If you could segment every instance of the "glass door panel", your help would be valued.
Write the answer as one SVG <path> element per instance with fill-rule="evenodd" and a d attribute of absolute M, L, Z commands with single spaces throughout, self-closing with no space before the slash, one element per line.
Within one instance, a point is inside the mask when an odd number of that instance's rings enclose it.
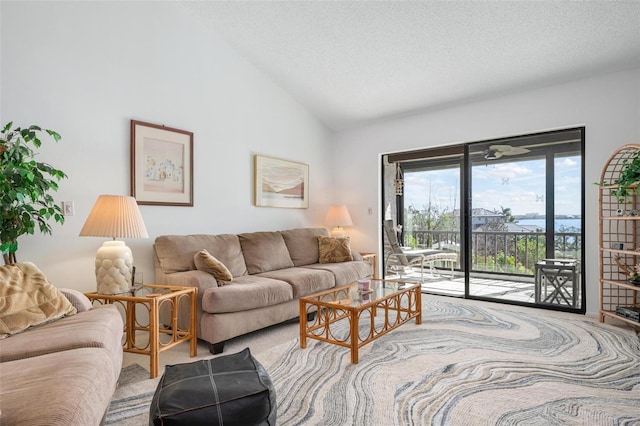
<path fill-rule="evenodd" d="M 546 162 L 544 158 L 518 158 L 514 155 L 493 158 L 487 155 L 488 146 L 473 152 L 471 167 L 471 218 L 470 222 L 471 242 L 471 260 L 469 294 L 474 296 L 512 300 L 526 303 L 534 302 L 533 281 L 536 262 L 540 258 L 545 258 L 546 246 L 546 238 L 543 227 L 537 223 L 544 223 L 546 208 L 546 188 L 545 184 Z"/>
<path fill-rule="evenodd" d="M 582 256 L 582 201 L 583 187 L 581 132 L 574 129 L 566 132 L 553 132 L 525 137 L 471 144 L 469 151 L 470 189 L 469 251 L 469 279 L 468 296 L 571 310 L 582 310 L 580 267 Z"/>
<path fill-rule="evenodd" d="M 459 160 L 452 163 L 408 164 L 403 167 L 404 185 L 403 216 L 400 242 L 408 253 L 425 256 L 423 276 L 423 292 L 464 296 L 464 276 L 456 271 L 461 269 L 460 257 L 462 236 L 461 231 L 460 198 L 461 191 L 460 180 L 461 164 Z"/>

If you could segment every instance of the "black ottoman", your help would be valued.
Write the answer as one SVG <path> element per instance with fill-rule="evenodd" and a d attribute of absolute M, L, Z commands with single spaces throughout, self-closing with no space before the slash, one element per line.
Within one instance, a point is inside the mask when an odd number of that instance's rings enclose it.
<path fill-rule="evenodd" d="M 251 354 L 248 348 L 238 353 L 207 360 L 167 366 L 155 392 L 151 405 L 149 421 L 149 425 L 222 425 L 227 426 L 276 425 L 276 395 L 271 381 L 265 369 Z"/>

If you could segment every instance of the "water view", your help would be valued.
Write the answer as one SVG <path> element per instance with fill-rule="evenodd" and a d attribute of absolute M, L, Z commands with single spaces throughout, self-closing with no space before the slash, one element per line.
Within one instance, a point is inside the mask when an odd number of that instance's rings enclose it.
<path fill-rule="evenodd" d="M 562 229 L 569 230 L 573 232 L 580 232 L 581 228 L 581 218 L 573 218 L 569 219 L 555 219 L 555 231 L 558 232 Z M 520 225 L 535 226 L 545 230 L 546 226 L 545 219 L 517 219 L 516 223 Z"/>

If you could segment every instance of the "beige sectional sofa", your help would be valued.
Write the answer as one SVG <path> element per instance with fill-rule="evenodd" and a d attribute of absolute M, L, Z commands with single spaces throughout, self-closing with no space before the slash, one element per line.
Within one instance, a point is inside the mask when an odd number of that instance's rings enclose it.
<path fill-rule="evenodd" d="M 118 380 L 122 364 L 122 346 L 123 322 L 120 314 L 115 306 L 92 308 L 90 303 L 81 293 L 65 289 L 63 293 L 73 306 L 69 309 L 65 308 L 65 316 L 5 337 L 0 340 L 0 425 L 75 425 L 79 426 L 98 425 L 103 421 Z M 1 328 L 4 333 L 15 324 L 15 302 L 21 300 L 21 295 L 7 295 L 7 287 L 19 288 L 19 283 L 8 280 L 8 274 L 1 274 L 10 267 L 1 267 L 0 282 L 4 287 L 2 297 L 7 304 L 2 306 L 0 318 Z M 45 313 L 50 312 L 54 304 L 50 302 L 39 303 Z M 42 292 L 36 296 L 31 292 L 31 300 L 42 301 Z"/>
<path fill-rule="evenodd" d="M 282 231 L 211 235 L 169 235 L 156 238 L 154 246 L 156 283 L 198 287 L 198 336 L 209 343 L 212 354 L 222 352 L 225 341 L 240 335 L 298 317 L 300 297 L 372 276 L 372 265 L 362 259 L 359 253 L 351 250 L 351 260 L 327 263 L 326 259 L 332 258 L 319 249 L 319 238 L 330 236 L 325 228 L 302 228 Z M 204 249 L 224 265 L 234 278 L 229 283 L 221 285 L 211 273 L 197 269 L 193 258 Z M 186 325 L 186 319 L 180 319 L 180 323 Z"/>

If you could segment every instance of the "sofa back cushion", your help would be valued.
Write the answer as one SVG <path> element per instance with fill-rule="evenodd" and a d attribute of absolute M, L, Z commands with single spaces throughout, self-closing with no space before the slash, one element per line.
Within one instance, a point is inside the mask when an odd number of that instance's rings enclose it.
<path fill-rule="evenodd" d="M 171 273 L 195 270 L 194 255 L 204 249 L 225 265 L 234 278 L 248 274 L 238 236 L 232 234 L 210 235 L 198 234 L 200 235 L 170 235 L 157 237 L 154 246 L 158 261 L 164 273 Z"/>
<path fill-rule="evenodd" d="M 300 266 L 319 263 L 319 252 L 318 237 L 323 236 L 329 236 L 329 231 L 324 228 L 303 228 L 281 231 L 283 237 L 292 261 L 295 266 Z"/>
<path fill-rule="evenodd" d="M 280 232 L 256 232 L 252 233 L 244 233 L 238 235 L 247 268 L 249 274 L 254 274 L 292 267 L 294 266 L 283 237 Z"/>

